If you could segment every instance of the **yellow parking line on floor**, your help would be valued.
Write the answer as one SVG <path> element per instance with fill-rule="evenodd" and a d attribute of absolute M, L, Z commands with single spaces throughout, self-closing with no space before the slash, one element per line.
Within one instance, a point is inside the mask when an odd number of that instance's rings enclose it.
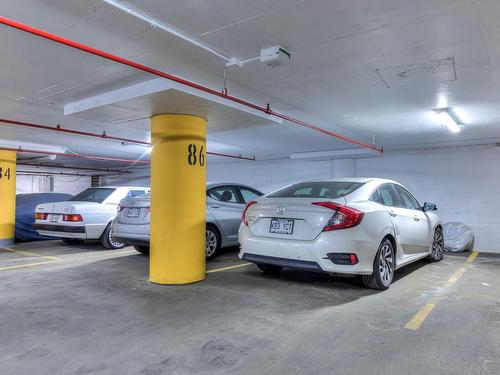
<path fill-rule="evenodd" d="M 473 251 L 469 256 L 467 259 L 467 262 L 472 263 L 476 258 L 479 254 L 479 252 L 477 251 Z"/>
<path fill-rule="evenodd" d="M 60 261 L 61 259 L 57 257 L 49 256 L 44 255 L 33 252 L 32 252 L 21 250 L 14 249 L 10 247 L 6 247 L 3 249 L 12 252 L 21 253 L 19 254 L 27 255 L 31 256 L 38 257 L 55 261 Z"/>
<path fill-rule="evenodd" d="M 438 303 L 443 296 L 438 296 L 431 300 L 414 315 L 407 323 L 404 328 L 411 330 L 418 330 L 428 316 L 434 308 Z M 465 273 L 466 269 L 465 267 L 460 267 L 447 281 L 444 288 L 448 288 L 454 285 L 462 276 Z M 467 258 L 466 263 L 472 263 L 476 258 L 479 254 L 479 252 L 475 251 Z"/>
<path fill-rule="evenodd" d="M 404 328 L 412 330 L 417 330 L 422 324 L 427 317 L 433 309 L 435 307 L 436 303 L 432 302 L 429 302 L 413 316 L 413 318 L 406 324 Z"/>
<path fill-rule="evenodd" d="M 245 263 L 237 265 L 225 267 L 217 269 L 210 270 L 206 271 L 206 274 L 214 273 L 229 270 L 236 269 L 248 266 L 254 264 L 252 263 Z"/>
<path fill-rule="evenodd" d="M 455 284 L 461 276 L 462 276 L 466 269 L 463 267 L 461 267 L 450 277 L 445 285 L 445 287 L 449 287 Z"/>
<path fill-rule="evenodd" d="M 40 265 L 55 263 L 60 262 L 59 260 L 50 260 L 52 261 L 47 261 L 41 262 L 31 263 L 20 265 L 10 266 L 4 267 L 0 267 L 0 271 L 5 270 L 10 270 L 22 268 L 27 268 Z"/>

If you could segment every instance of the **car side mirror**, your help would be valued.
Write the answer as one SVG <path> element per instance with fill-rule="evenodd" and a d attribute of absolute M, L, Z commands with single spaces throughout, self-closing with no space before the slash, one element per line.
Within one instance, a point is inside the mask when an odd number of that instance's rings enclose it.
<path fill-rule="evenodd" d="M 437 209 L 437 207 L 435 203 L 429 202 L 425 202 L 423 208 L 422 208 L 424 212 L 431 211 L 436 211 Z"/>

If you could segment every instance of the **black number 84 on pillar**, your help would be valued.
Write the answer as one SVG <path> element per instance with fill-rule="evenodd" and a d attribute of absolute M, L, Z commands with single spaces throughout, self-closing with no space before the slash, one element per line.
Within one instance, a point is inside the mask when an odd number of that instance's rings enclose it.
<path fill-rule="evenodd" d="M 11 176 L 11 170 L 10 168 L 6 168 L 0 167 L 0 179 L 5 178 L 9 180 L 10 180 Z"/>
<path fill-rule="evenodd" d="M 189 144 L 187 147 L 187 161 L 190 166 L 194 166 L 198 165 L 203 167 L 205 164 L 205 154 L 204 145 L 198 146 L 195 144 Z"/>

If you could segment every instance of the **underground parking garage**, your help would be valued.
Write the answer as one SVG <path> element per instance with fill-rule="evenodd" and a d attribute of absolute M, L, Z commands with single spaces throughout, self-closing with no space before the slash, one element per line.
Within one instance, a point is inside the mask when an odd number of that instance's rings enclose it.
<path fill-rule="evenodd" d="M 499 39 L 500 5 L 493 1 L 362 1 L 180 2 L 101 0 L 90 1 L 6 0 L 0 8 L 2 59 L 0 72 L 0 374 L 500 374 L 500 234 L 500 170 Z"/>

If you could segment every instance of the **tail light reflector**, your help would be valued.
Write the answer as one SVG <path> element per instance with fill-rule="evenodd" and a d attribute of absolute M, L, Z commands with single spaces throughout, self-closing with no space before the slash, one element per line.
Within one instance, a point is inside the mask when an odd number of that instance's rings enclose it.
<path fill-rule="evenodd" d="M 257 203 L 257 201 L 251 201 L 249 202 L 248 202 L 244 209 L 242 213 L 242 221 L 247 227 L 248 225 L 248 221 L 246 215 L 248 208 L 252 205 Z"/>
<path fill-rule="evenodd" d="M 83 221 L 83 219 L 81 215 L 79 214 L 64 214 L 63 217 L 63 221 L 72 222 L 78 222 Z"/>
<path fill-rule="evenodd" d="M 332 263 L 340 265 L 355 265 L 360 262 L 356 254 L 352 253 L 328 253 L 324 259 L 328 259 L 332 261 Z"/>
<path fill-rule="evenodd" d="M 38 220 L 46 220 L 48 216 L 48 214 L 46 213 L 41 213 L 37 212 L 36 214 L 35 212 L 35 219 Z"/>
<path fill-rule="evenodd" d="M 333 215 L 323 229 L 323 231 L 329 231 L 333 230 L 350 228 L 358 225 L 361 221 L 363 219 L 364 213 L 356 209 L 342 205 L 330 202 L 314 202 L 312 204 L 328 208 L 335 211 Z"/>

